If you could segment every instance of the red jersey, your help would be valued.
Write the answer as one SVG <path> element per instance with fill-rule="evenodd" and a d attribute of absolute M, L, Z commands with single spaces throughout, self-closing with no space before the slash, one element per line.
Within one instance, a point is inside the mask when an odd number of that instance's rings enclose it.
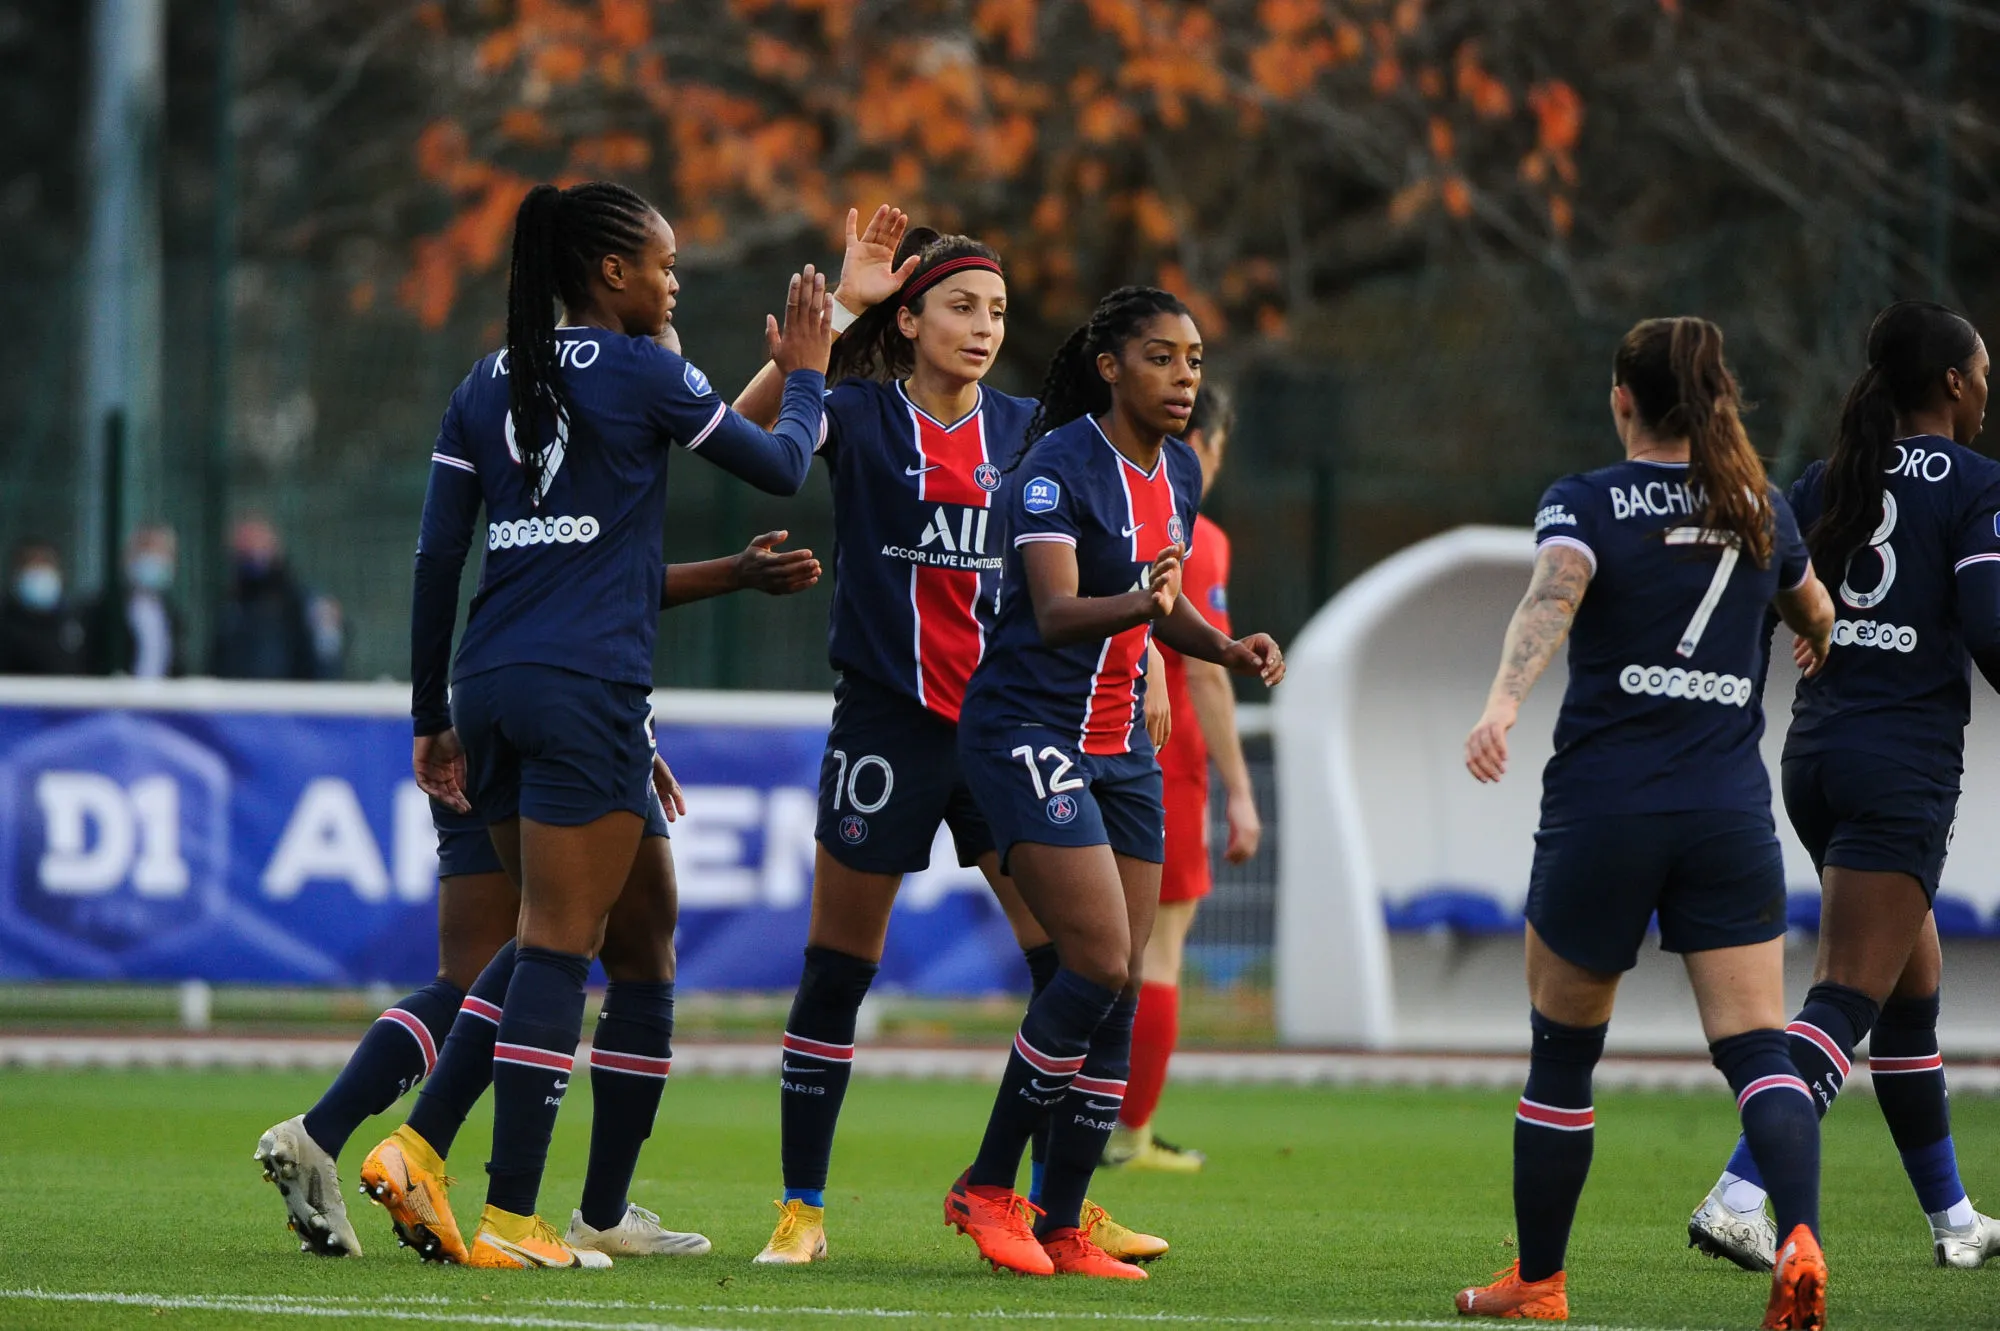
<path fill-rule="evenodd" d="M 1231 556 L 1229 540 L 1221 528 L 1204 514 L 1196 516 L 1193 545 L 1184 566 L 1182 592 L 1209 623 L 1225 635 L 1233 636 L 1228 615 L 1227 588 Z M 1171 737 L 1158 756 L 1164 773 L 1169 780 L 1195 780 L 1206 786 L 1208 771 L 1208 749 L 1196 715 L 1188 686 L 1185 658 L 1161 642 L 1172 717 Z"/>

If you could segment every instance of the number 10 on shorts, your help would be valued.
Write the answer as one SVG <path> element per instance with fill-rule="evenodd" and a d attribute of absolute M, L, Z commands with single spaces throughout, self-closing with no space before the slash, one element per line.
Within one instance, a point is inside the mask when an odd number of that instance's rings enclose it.
<path fill-rule="evenodd" d="M 1030 744 L 1012 749 L 1010 756 L 1021 760 L 1027 768 L 1038 799 L 1047 799 L 1050 794 L 1083 788 L 1086 783 L 1081 777 L 1072 775 L 1073 761 L 1059 749 L 1052 745 L 1043 747 L 1038 755 Z M 1045 783 L 1037 760 L 1052 760 L 1054 764 Z"/>

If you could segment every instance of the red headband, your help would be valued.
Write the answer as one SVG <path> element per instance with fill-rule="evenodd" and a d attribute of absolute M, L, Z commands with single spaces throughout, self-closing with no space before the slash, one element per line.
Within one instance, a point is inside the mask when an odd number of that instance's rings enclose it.
<path fill-rule="evenodd" d="M 908 305 L 944 278 L 954 273 L 969 270 L 981 270 L 1005 277 L 998 262 L 983 256 L 974 254 L 950 259 L 912 278 L 899 297 L 899 304 Z"/>

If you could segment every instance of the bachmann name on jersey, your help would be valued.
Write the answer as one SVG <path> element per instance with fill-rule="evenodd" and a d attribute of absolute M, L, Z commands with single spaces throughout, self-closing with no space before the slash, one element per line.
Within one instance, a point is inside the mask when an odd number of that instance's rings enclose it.
<path fill-rule="evenodd" d="M 1866 542 L 1843 563 L 1818 570 L 1832 593 L 1836 614 L 1832 651 L 1824 669 L 1798 686 L 1785 757 L 1852 749 L 1902 762 L 1943 777 L 1962 770 L 1964 729 L 1970 718 L 1969 660 L 1958 583 L 1967 576 L 1989 577 L 2000 560 L 2000 464 L 1941 436 L 1920 436 L 1897 441 L 1886 474 L 1881 520 Z M 1807 531 L 1824 510 L 1825 463 L 1814 462 L 1793 486 L 1790 499 Z"/>
<path fill-rule="evenodd" d="M 1053 431 L 1035 444 L 1010 479 L 1007 509 L 1013 534 L 1006 556 L 1000 607 L 987 653 L 968 690 L 965 724 L 988 730 L 1035 724 L 1075 732 L 1084 753 L 1104 755 L 1151 751 L 1151 741 L 1140 721 L 1150 624 L 1135 626 L 1105 640 L 1050 647 L 1043 644 L 1023 571 L 1021 549 L 1036 542 L 1059 542 L 1076 548 L 1080 597 L 1109 597 L 1139 588 L 1152 560 L 1170 544 L 1190 545 L 1201 489 L 1200 467 L 1191 448 L 1171 437 L 1150 472 L 1120 455 L 1094 420 L 1085 417 Z"/>
<path fill-rule="evenodd" d="M 698 368 L 650 340 L 582 326 L 556 330 L 561 380 L 570 405 L 569 419 L 546 423 L 540 491 L 531 495 L 509 408 L 509 376 L 504 350 L 483 357 L 453 393 L 436 439 L 416 561 L 412 617 L 413 720 L 420 735 L 450 724 L 444 694 L 459 579 L 482 503 L 488 520 L 487 550 L 452 673 L 460 678 L 517 662 L 550 665 L 613 681 L 650 685 L 655 628 L 661 596 L 661 552 L 669 445 L 677 443 L 770 493 L 795 494 L 809 473 L 813 445 L 821 433 L 823 375 L 802 369 L 787 376 L 779 425 L 768 433 L 731 411 Z"/>
<path fill-rule="evenodd" d="M 885 687 L 905 693 L 946 719 L 958 721 L 968 680 L 982 655 L 995 611 L 1002 573 L 1008 518 L 999 498 L 1006 469 L 1019 454 L 1035 403 L 980 387 L 976 409 L 955 423 L 941 423 L 911 402 L 900 384 L 857 380 L 840 383 L 826 397 L 826 436 L 821 448 L 831 468 L 836 520 L 835 585 L 829 620 L 829 655 L 835 670 L 856 672 Z"/>
<path fill-rule="evenodd" d="M 1760 698 L 1768 648 L 1767 608 L 1780 589 L 1797 587 L 1809 573 L 1809 560 L 1790 507 L 1774 489 L 1771 496 L 1776 518 L 1773 559 L 1763 570 L 1744 557 L 1733 535 L 1701 528 L 1702 495 L 1688 484 L 1684 465 L 1628 461 L 1557 481 L 1542 498 L 1536 518 L 1537 545 L 1574 548 L 1590 560 L 1594 572 L 1568 639 L 1569 682 L 1555 731 L 1555 752 L 1544 771 L 1543 826 L 1587 816 L 1722 809 L 1770 813 L 1769 778 L 1757 748 L 1765 725 Z"/>

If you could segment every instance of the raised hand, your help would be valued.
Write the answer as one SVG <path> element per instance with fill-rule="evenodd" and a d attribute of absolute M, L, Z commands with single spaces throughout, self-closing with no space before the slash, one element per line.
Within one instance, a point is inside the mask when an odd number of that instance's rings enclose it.
<path fill-rule="evenodd" d="M 814 586 L 823 572 L 820 563 L 809 549 L 779 551 L 774 548 L 788 539 L 789 531 L 781 530 L 761 534 L 733 559 L 739 587 L 775 596 L 792 594 Z"/>
<path fill-rule="evenodd" d="M 1234 641 L 1225 652 L 1222 664 L 1235 673 L 1258 675 L 1267 688 L 1274 686 L 1284 679 L 1286 668 L 1282 652 L 1275 640 L 1266 634 L 1256 633 Z"/>
<path fill-rule="evenodd" d="M 1180 544 L 1173 544 L 1161 550 L 1147 570 L 1145 588 L 1152 601 L 1151 617 L 1162 621 L 1171 614 L 1181 591 L 1185 550 Z"/>
<path fill-rule="evenodd" d="M 830 320 L 831 302 L 824 275 L 807 264 L 800 273 L 794 274 L 790 281 L 783 324 L 774 316 L 767 316 L 766 335 L 768 355 L 782 373 L 788 374 L 797 369 L 810 369 L 824 373 L 828 365 L 833 339 Z"/>
<path fill-rule="evenodd" d="M 908 229 L 908 217 L 901 211 L 885 204 L 878 207 L 865 229 L 857 233 L 858 212 L 850 208 L 846 221 L 846 246 L 834 298 L 856 315 L 894 296 L 917 266 L 920 256 L 913 255 L 899 268 L 893 259 Z"/>

